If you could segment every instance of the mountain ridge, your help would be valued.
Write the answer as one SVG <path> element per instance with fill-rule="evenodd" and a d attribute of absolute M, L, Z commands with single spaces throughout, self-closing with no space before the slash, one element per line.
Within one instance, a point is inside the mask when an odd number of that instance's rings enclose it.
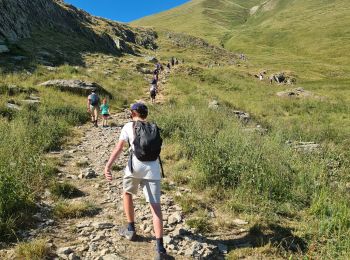
<path fill-rule="evenodd" d="M 157 47 L 155 41 L 157 36 L 153 31 L 131 27 L 125 24 L 118 23 L 107 19 L 93 16 L 82 10 L 58 0 L 39 0 L 34 2 L 27 0 L 0 0 L 0 44 L 4 46 L 10 50 L 17 46 L 31 54 L 45 51 L 64 59 L 72 55 L 74 56 L 74 52 L 98 52 L 109 53 L 115 55 L 120 55 L 123 53 L 135 54 L 140 53 L 141 48 L 154 49 Z"/>

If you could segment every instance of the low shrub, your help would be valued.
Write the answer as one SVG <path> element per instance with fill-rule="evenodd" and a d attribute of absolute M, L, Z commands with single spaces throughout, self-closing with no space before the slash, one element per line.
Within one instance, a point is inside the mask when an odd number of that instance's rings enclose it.
<path fill-rule="evenodd" d="M 90 203 L 86 202 L 75 202 L 59 201 L 54 207 L 53 212 L 55 217 L 58 218 L 78 218 L 87 216 L 91 216 L 97 213 L 99 211 L 98 210 L 95 206 Z"/>
<path fill-rule="evenodd" d="M 47 245 L 47 244 L 46 240 L 42 239 L 32 241 L 28 242 L 23 242 L 18 244 L 15 250 L 16 254 L 19 259 L 30 260 L 37 260 L 46 259 L 50 253 L 50 249 Z"/>
<path fill-rule="evenodd" d="M 73 185 L 66 182 L 61 183 L 57 182 L 55 182 L 51 185 L 50 190 L 51 194 L 57 197 L 62 198 L 68 198 L 66 199 L 72 198 L 79 197 L 83 195 L 84 193 L 74 186 Z"/>

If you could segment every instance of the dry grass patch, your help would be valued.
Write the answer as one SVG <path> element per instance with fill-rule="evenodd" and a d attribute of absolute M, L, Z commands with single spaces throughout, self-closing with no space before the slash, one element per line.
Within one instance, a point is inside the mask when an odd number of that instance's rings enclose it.
<path fill-rule="evenodd" d="M 50 252 L 50 248 L 48 247 L 47 242 L 45 239 L 37 239 L 39 240 L 35 240 L 28 242 L 24 242 L 20 243 L 16 246 L 15 253 L 16 251 L 16 256 L 18 259 L 27 260 L 39 260 L 44 259 L 48 256 Z"/>
<path fill-rule="evenodd" d="M 75 202 L 59 201 L 55 206 L 53 211 L 56 218 L 76 218 L 95 215 L 99 210 L 97 207 L 88 202 L 83 201 L 81 202 Z"/>

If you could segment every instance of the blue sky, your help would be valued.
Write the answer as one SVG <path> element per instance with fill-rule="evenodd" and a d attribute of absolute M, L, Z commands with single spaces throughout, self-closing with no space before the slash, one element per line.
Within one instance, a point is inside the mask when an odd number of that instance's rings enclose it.
<path fill-rule="evenodd" d="M 184 3 L 189 2 L 189 0 L 65 0 L 65 2 L 72 4 L 77 7 L 83 9 L 88 12 L 94 15 L 99 16 L 118 21 L 125 22 L 129 22 L 145 16 L 160 12 L 175 7 Z"/>

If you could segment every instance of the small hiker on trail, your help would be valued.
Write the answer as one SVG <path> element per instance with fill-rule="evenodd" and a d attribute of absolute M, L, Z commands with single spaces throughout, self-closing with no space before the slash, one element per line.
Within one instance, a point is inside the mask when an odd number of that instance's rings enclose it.
<path fill-rule="evenodd" d="M 171 59 L 171 65 L 174 66 L 175 64 L 175 58 L 173 56 Z"/>
<path fill-rule="evenodd" d="M 150 94 L 152 104 L 153 103 L 155 103 L 155 98 L 158 91 L 158 84 L 157 86 L 158 80 L 156 78 L 153 78 L 152 82 L 151 80 Z"/>
<path fill-rule="evenodd" d="M 95 89 L 93 89 L 91 93 L 88 97 L 87 106 L 88 112 L 90 113 L 91 117 L 91 121 L 94 125 L 96 128 L 98 125 L 99 105 L 100 101 L 99 97 L 96 93 Z"/>
<path fill-rule="evenodd" d="M 167 67 L 170 72 L 171 66 L 169 62 L 168 61 L 167 66 Z"/>
<path fill-rule="evenodd" d="M 102 102 L 102 103 L 101 107 L 100 107 L 103 120 L 102 121 L 103 127 L 108 127 L 108 122 L 107 122 L 110 115 L 109 104 L 108 105 L 107 100 L 105 97 Z"/>
<path fill-rule="evenodd" d="M 158 127 L 154 124 L 147 122 L 148 110 L 147 106 L 142 103 L 136 103 L 131 106 L 131 114 L 132 122 L 127 123 L 122 129 L 119 140 L 110 157 L 105 167 L 104 172 L 105 176 L 108 181 L 112 181 L 112 176 L 111 169 L 113 164 L 123 151 L 123 146 L 129 142 L 130 150 L 130 156 L 129 161 L 125 169 L 123 180 L 123 194 L 124 208 L 128 224 L 119 230 L 120 235 L 131 241 L 136 240 L 136 235 L 133 200 L 132 195 L 136 195 L 140 185 L 143 190 L 145 198 L 150 204 L 153 220 L 154 231 L 156 238 L 156 254 L 155 259 L 165 259 L 167 255 L 163 243 L 163 221 L 160 200 L 160 185 L 162 168 L 159 156 L 162 144 L 162 140 L 160 136 Z"/>
<path fill-rule="evenodd" d="M 161 71 L 162 70 L 162 66 L 160 62 L 159 61 L 156 65 L 156 69 L 159 71 Z"/>
<path fill-rule="evenodd" d="M 155 99 L 157 92 L 157 88 L 155 84 L 151 84 L 150 91 L 151 102 L 154 104 L 155 103 Z"/>
<path fill-rule="evenodd" d="M 158 82 L 159 78 L 159 70 L 157 69 L 155 69 L 153 73 L 154 80 L 155 78 Z"/>

